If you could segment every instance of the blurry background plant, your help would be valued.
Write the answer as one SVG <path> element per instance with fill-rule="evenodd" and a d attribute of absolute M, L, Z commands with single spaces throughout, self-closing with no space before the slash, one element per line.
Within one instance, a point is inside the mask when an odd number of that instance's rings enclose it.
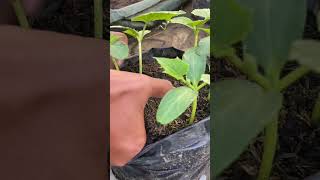
<path fill-rule="evenodd" d="M 116 35 L 111 33 L 110 36 L 110 55 L 112 59 L 112 61 L 116 69 L 117 70 L 119 71 L 120 70 L 119 65 L 117 61 L 118 60 L 123 60 L 129 56 L 129 48 L 126 42 L 121 41 L 119 36 Z"/>

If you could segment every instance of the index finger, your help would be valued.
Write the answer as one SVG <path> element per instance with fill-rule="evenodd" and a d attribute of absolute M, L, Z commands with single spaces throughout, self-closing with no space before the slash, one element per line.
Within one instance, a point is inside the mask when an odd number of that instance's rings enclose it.
<path fill-rule="evenodd" d="M 173 86 L 171 82 L 167 80 L 159 79 L 150 77 L 150 85 L 151 89 L 150 96 L 153 97 L 159 97 L 159 98 L 164 96 L 169 90 L 173 89 Z"/>

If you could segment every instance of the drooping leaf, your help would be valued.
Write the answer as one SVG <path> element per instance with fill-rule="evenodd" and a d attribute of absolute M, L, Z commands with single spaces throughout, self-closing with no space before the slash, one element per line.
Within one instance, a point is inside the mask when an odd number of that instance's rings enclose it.
<path fill-rule="evenodd" d="M 117 60 L 122 60 L 128 57 L 129 53 L 129 49 L 127 45 L 120 41 L 116 41 L 116 42 L 110 45 L 110 55 Z"/>
<path fill-rule="evenodd" d="M 201 80 L 207 84 L 210 84 L 210 74 L 204 74 L 201 76 Z"/>
<path fill-rule="evenodd" d="M 247 38 L 244 42 L 244 46 L 247 51 L 256 58 L 258 64 L 262 66 L 265 70 L 266 74 L 271 76 L 279 74 L 282 67 L 288 59 L 289 51 L 292 43 L 296 40 L 301 38 L 303 32 L 306 13 L 306 2 L 302 0 L 258 0 L 260 1 L 252 0 L 239 0 L 240 3 L 251 11 L 253 19 L 253 27 Z"/>
<path fill-rule="evenodd" d="M 164 70 L 164 74 L 165 73 L 173 77 L 178 80 L 184 79 L 184 75 L 186 75 L 189 69 L 189 64 L 186 63 L 179 58 L 178 57 L 174 59 L 167 58 L 155 57 L 155 58 L 157 61 L 161 66 Z"/>
<path fill-rule="evenodd" d="M 194 21 L 189 18 L 185 17 L 175 17 L 177 18 L 173 18 L 171 21 L 171 23 L 181 24 L 186 26 L 190 28 L 195 30 L 198 26 L 202 26 L 208 21 L 206 20 L 198 20 Z"/>
<path fill-rule="evenodd" d="M 136 16 L 131 19 L 133 21 L 138 21 L 142 22 L 147 23 L 154 21 L 162 20 L 166 21 L 170 21 L 172 18 L 180 15 L 185 14 L 185 12 L 181 10 L 177 11 L 165 11 L 151 12 Z"/>
<path fill-rule="evenodd" d="M 261 132 L 266 125 L 270 123 L 280 110 L 282 101 L 282 95 L 277 92 L 266 92 L 258 85 L 245 80 L 227 80 L 215 83 L 211 92 L 212 100 L 211 112 L 213 115 L 212 130 L 211 153 L 213 160 L 213 168 L 214 176 L 217 176 L 235 160 L 238 158 L 255 136 L 256 137 L 260 131 Z"/>
<path fill-rule="evenodd" d="M 184 61 L 189 64 L 189 70 L 187 74 L 187 78 L 190 79 L 193 85 L 197 85 L 201 78 L 202 74 L 204 74 L 205 70 L 207 57 L 203 55 L 201 55 L 197 52 L 199 48 L 195 47 L 190 49 L 189 49 L 184 53 L 183 57 L 183 61 Z"/>
<path fill-rule="evenodd" d="M 300 40 L 293 43 L 290 53 L 290 59 L 295 60 L 297 60 L 300 64 L 304 65 L 309 68 L 315 71 L 320 72 L 320 43 L 319 41 L 311 40 Z"/>
<path fill-rule="evenodd" d="M 204 56 L 210 56 L 210 36 L 207 37 L 203 38 L 199 41 L 198 49 L 197 47 L 197 53 Z"/>
<path fill-rule="evenodd" d="M 230 52 L 230 47 L 231 45 L 240 41 L 244 39 L 247 35 L 250 29 L 251 25 L 251 19 L 250 14 L 248 10 L 242 7 L 234 0 L 216 0 L 213 4 L 213 9 L 215 13 L 215 18 L 213 22 L 211 28 L 214 34 L 212 38 L 212 51 L 215 56 L 223 56 L 225 52 Z"/>
<path fill-rule="evenodd" d="M 196 16 L 203 17 L 205 19 L 210 19 L 210 9 L 194 9 L 191 13 Z"/>
<path fill-rule="evenodd" d="M 187 109 L 197 96 L 198 94 L 197 92 L 187 87 L 179 87 L 169 91 L 163 98 L 160 103 L 159 107 L 157 111 L 156 118 L 158 122 L 164 125 L 169 123 L 171 122 L 181 115 Z"/>

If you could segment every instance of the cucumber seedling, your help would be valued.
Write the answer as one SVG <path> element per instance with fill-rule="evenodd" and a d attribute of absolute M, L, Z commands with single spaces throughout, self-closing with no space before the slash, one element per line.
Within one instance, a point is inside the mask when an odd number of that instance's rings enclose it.
<path fill-rule="evenodd" d="M 209 20 L 210 22 L 210 9 L 194 9 L 191 13 L 196 16 L 203 18 L 202 20 L 191 20 L 190 18 L 186 17 L 176 17 L 171 20 L 170 23 L 174 23 L 181 24 L 188 27 L 192 29 L 194 34 L 195 39 L 194 42 L 194 47 L 198 46 L 199 36 L 200 31 L 203 31 L 207 33 L 208 34 L 210 34 L 210 28 L 206 28 L 205 25 Z"/>
<path fill-rule="evenodd" d="M 180 15 L 185 14 L 185 12 L 180 10 L 181 11 L 165 11 L 151 12 L 139 15 L 132 18 L 131 21 L 136 22 L 143 22 L 144 26 L 142 30 L 136 30 L 132 28 L 128 27 L 118 26 L 113 26 L 110 28 L 118 28 L 125 29 L 124 33 L 125 33 L 133 37 L 137 40 L 138 44 L 139 58 L 139 72 L 141 75 L 143 70 L 142 55 L 142 43 L 145 36 L 151 32 L 150 30 L 147 30 L 148 24 L 154 21 L 161 21 L 170 22 L 172 18 L 173 18 Z"/>
<path fill-rule="evenodd" d="M 119 71 L 120 70 L 119 66 L 117 62 L 117 60 L 122 60 L 128 57 L 129 53 L 129 50 L 128 45 L 121 41 L 118 36 L 111 34 L 110 35 L 110 55 L 112 59 L 112 61 L 116 69 L 117 70 Z"/>
<path fill-rule="evenodd" d="M 191 115 L 189 120 L 189 124 L 193 123 L 195 119 L 197 107 L 198 97 L 199 91 L 204 87 L 210 84 L 210 74 L 205 74 L 206 62 L 208 55 L 209 57 L 210 36 L 205 38 L 201 39 L 198 46 L 190 49 L 185 52 L 182 59 L 178 58 L 173 59 L 160 57 L 155 58 L 160 65 L 163 69 L 166 74 L 172 77 L 181 82 L 184 86 L 175 88 L 169 91 L 162 99 L 160 103 L 159 107 L 157 111 L 156 118 L 159 123 L 165 125 L 171 122 L 181 115 L 192 103 L 192 110 Z"/>

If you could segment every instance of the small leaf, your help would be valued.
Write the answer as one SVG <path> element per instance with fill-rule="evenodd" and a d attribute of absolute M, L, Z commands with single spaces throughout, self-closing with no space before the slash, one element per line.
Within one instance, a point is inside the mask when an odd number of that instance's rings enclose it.
<path fill-rule="evenodd" d="M 254 138 L 263 130 L 266 125 L 272 122 L 273 118 L 278 114 L 281 107 L 282 99 L 282 95 L 277 92 L 266 92 L 258 85 L 249 81 L 243 80 L 227 80 L 218 82 L 213 86 L 212 93 L 211 112 L 214 116 L 212 127 L 212 136 L 211 153 L 213 160 L 213 170 L 215 177 L 222 173 L 223 170 L 229 166 L 232 162 L 238 158 L 252 140 Z"/>
<path fill-rule="evenodd" d="M 249 11 L 247 9 L 243 8 L 234 0 L 216 0 L 214 4 L 215 19 L 212 24 L 212 28 L 214 35 L 212 39 L 212 47 L 215 47 L 211 50 L 215 56 L 219 56 L 223 55 L 226 51 L 230 52 L 229 48 L 230 48 L 232 44 L 239 42 L 244 39 L 247 35 L 250 29 L 251 22 L 249 21 L 251 20 Z"/>
<path fill-rule="evenodd" d="M 197 98 L 198 93 L 187 87 L 179 87 L 169 91 L 163 98 L 160 103 L 159 107 L 157 111 L 156 118 L 158 122 L 164 125 L 167 124 L 171 122 L 180 116 L 190 105 L 194 100 L 196 98 Z"/>
<path fill-rule="evenodd" d="M 194 21 L 189 18 L 185 17 L 175 17 L 177 18 L 173 18 L 171 21 L 171 23 L 181 24 L 186 26 L 194 30 L 199 26 L 203 26 L 208 20 L 200 20 Z"/>
<path fill-rule="evenodd" d="M 186 75 L 189 69 L 189 64 L 186 63 L 179 58 L 178 57 L 174 59 L 167 58 L 155 57 L 155 58 L 157 61 L 161 66 L 164 70 L 164 74 L 165 73 L 173 77 L 178 80 L 184 79 L 184 75 Z"/>
<path fill-rule="evenodd" d="M 201 77 L 201 79 L 204 83 L 209 84 L 210 84 L 210 74 L 203 74 Z"/>
<path fill-rule="evenodd" d="M 181 10 L 177 11 L 165 11 L 151 12 L 136 16 L 131 19 L 133 21 L 138 21 L 142 22 L 147 23 L 154 21 L 162 20 L 166 21 L 170 21 L 172 18 L 180 15 L 185 14 L 185 12 Z"/>
<path fill-rule="evenodd" d="M 122 60 L 128 57 L 129 55 L 129 49 L 127 45 L 122 42 L 118 41 L 110 45 L 110 55 L 114 58 L 118 60 Z"/>
<path fill-rule="evenodd" d="M 198 85 L 199 80 L 200 81 L 202 74 L 204 74 L 205 70 L 207 57 L 203 55 L 201 55 L 197 52 L 198 50 L 198 48 L 196 47 L 194 48 L 189 49 L 184 53 L 183 57 L 183 61 L 184 61 L 189 64 L 189 70 L 187 74 L 187 78 L 190 79 L 193 85 Z"/>
<path fill-rule="evenodd" d="M 205 19 L 210 19 L 210 9 L 194 9 L 191 13 L 196 16 L 203 17 Z"/>
<path fill-rule="evenodd" d="M 319 41 L 309 40 L 298 40 L 300 41 L 296 41 L 292 46 L 290 54 L 290 59 L 295 60 L 297 60 L 300 64 L 304 65 L 309 68 L 318 72 L 320 72 L 320 43 Z"/>
<path fill-rule="evenodd" d="M 124 33 L 125 33 L 137 39 L 139 38 L 139 32 L 135 30 L 130 28 L 130 29 L 125 30 Z"/>
<path fill-rule="evenodd" d="M 197 53 L 201 55 L 209 57 L 210 55 L 210 36 L 203 38 L 199 41 L 198 49 L 197 47 Z"/>

